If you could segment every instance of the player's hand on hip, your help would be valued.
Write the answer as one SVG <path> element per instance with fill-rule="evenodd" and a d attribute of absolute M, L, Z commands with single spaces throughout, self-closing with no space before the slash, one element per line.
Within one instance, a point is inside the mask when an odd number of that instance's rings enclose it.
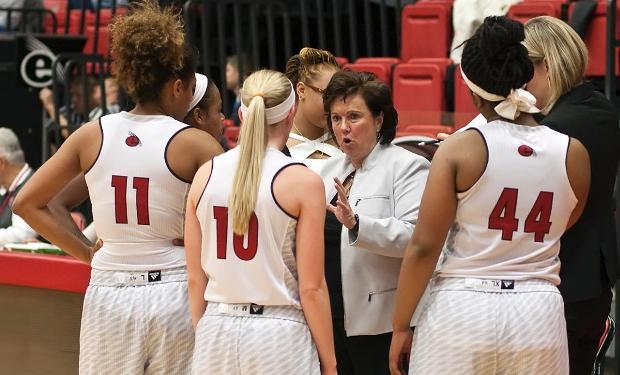
<path fill-rule="evenodd" d="M 89 262 L 87 263 L 90 263 L 91 262 L 95 254 L 103 245 L 103 241 L 100 239 L 99 238 L 91 248 L 90 246 L 89 257 Z"/>
<path fill-rule="evenodd" d="M 353 228 L 357 222 L 353 211 L 349 203 L 345 188 L 341 181 L 337 178 L 334 178 L 335 184 L 336 189 L 338 193 L 337 201 L 335 206 L 328 203 L 327 208 L 330 212 L 334 213 L 339 222 L 349 229 Z"/>
<path fill-rule="evenodd" d="M 391 375 L 407 375 L 409 367 L 409 360 L 412 344 L 412 340 L 413 334 L 410 328 L 402 331 L 394 331 L 392 334 L 392 338 L 389 355 L 389 366 Z"/>

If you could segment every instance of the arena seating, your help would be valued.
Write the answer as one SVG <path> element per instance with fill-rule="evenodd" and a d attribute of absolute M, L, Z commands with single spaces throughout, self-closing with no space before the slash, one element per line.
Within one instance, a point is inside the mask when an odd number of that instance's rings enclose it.
<path fill-rule="evenodd" d="M 453 62 L 448 58 L 452 35 L 452 0 L 420 0 L 403 8 L 401 14 L 401 52 L 399 57 L 361 57 L 354 61 L 345 56 L 336 57 L 342 67 L 358 71 L 370 71 L 391 86 L 401 125 L 400 132 L 412 130 L 419 125 L 450 123 L 456 130 L 469 122 L 478 113 L 472 103 L 470 93 L 461 76 L 459 69 L 448 69 Z M 588 77 L 601 77 L 605 75 L 606 17 L 607 1 L 599 0 L 585 39 L 589 52 Z M 571 16 L 575 5 L 573 0 L 525 0 L 509 8 L 508 17 L 524 22 L 539 15 L 547 15 L 556 17 Z M 101 9 L 98 30 L 95 24 L 95 12 L 87 9 L 84 16 L 84 31 L 87 36 L 84 52 L 108 55 L 110 43 L 108 26 L 113 17 L 111 9 Z M 68 0 L 45 0 L 43 4 L 57 15 L 58 33 L 79 34 L 82 14 L 81 8 L 69 11 L 69 24 L 65 25 Z M 239 133 L 231 127 L 224 131 L 229 142 L 235 145 Z M 44 23 L 46 32 L 53 32 L 51 19 L 47 17 Z M 620 48 L 616 48 L 617 60 L 616 74 L 620 74 Z M 126 8 L 118 7 L 116 13 L 121 15 L 126 12 Z M 98 38 L 96 47 L 94 37 L 97 30 Z M 453 117 L 446 116 L 446 112 L 453 112 Z M 615 36 L 620 39 L 620 32 Z"/>

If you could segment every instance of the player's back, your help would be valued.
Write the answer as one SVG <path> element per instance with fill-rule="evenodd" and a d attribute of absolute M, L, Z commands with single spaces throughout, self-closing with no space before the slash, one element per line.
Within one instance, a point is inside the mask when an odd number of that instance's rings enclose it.
<path fill-rule="evenodd" d="M 93 215 L 97 234 L 103 241 L 104 245 L 95 255 L 92 264 L 94 268 L 105 269 L 137 270 L 164 269 L 186 265 L 183 248 L 172 245 L 172 239 L 183 237 L 183 214 L 189 183 L 180 179 L 171 170 L 166 159 L 166 151 L 173 137 L 188 126 L 167 116 L 134 115 L 126 112 L 101 117 L 102 143 L 98 158 L 90 170 L 85 173 L 93 209 Z"/>
<path fill-rule="evenodd" d="M 256 206 L 251 217 L 247 233 L 241 236 L 233 233 L 232 224 L 232 214 L 229 210 L 229 200 L 240 153 L 238 147 L 213 159 L 211 175 L 197 206 L 197 214 L 202 230 L 202 265 L 209 280 L 205 292 L 205 301 L 228 303 L 253 303 L 261 305 L 289 305 L 300 307 L 295 256 L 295 238 L 297 219 L 286 213 L 277 202 L 273 192 L 273 183 L 279 172 L 288 165 L 299 164 L 274 148 L 267 148 L 263 161 L 261 177 L 259 182 Z"/>
<path fill-rule="evenodd" d="M 439 272 L 442 277 L 467 277 L 517 280 L 539 278 L 559 284 L 559 241 L 566 228 L 571 213 L 577 202 L 569 181 L 566 166 L 569 138 L 544 126 L 525 126 L 498 120 L 475 127 L 484 139 L 488 154 L 486 167 L 481 177 L 468 191 L 458 193 L 458 203 L 455 221 L 447 238 L 444 251 L 444 260 Z"/>

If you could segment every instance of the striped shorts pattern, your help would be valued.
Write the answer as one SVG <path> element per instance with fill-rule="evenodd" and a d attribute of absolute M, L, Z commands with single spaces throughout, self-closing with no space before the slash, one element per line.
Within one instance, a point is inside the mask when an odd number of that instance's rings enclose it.
<path fill-rule="evenodd" d="M 567 375 L 569 371 L 566 326 L 563 309 L 563 300 L 557 288 L 549 282 L 540 280 L 512 281 L 448 278 L 436 280 L 433 286 L 429 303 L 423 311 L 415 331 L 410 361 L 409 374 L 472 374 L 479 375 L 512 374 L 524 374 Z"/>
<path fill-rule="evenodd" d="M 210 302 L 196 329 L 196 338 L 192 369 L 192 374 L 227 375 L 258 375 L 265 374 L 274 375 L 287 374 L 320 375 L 318 355 L 302 311 L 293 307 L 283 306 L 232 305 Z"/>
<path fill-rule="evenodd" d="M 136 374 L 170 374 L 181 375 L 189 373 L 194 341 L 188 302 L 187 279 L 185 268 L 148 272 L 127 272 L 92 270 L 90 283 L 85 296 L 80 335 L 79 371 L 81 375 L 100 374 L 131 375 Z"/>

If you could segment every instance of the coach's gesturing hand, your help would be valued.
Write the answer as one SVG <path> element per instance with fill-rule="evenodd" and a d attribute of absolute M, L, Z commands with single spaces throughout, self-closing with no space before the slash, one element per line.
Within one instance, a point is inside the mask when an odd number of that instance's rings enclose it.
<path fill-rule="evenodd" d="M 357 220 L 354 213 L 349 204 L 347 195 L 345 187 L 339 179 L 336 176 L 334 179 L 336 188 L 338 193 L 338 198 L 335 206 L 328 203 L 327 208 L 330 212 L 334 213 L 339 222 L 349 229 L 351 229 L 356 226 Z"/>

